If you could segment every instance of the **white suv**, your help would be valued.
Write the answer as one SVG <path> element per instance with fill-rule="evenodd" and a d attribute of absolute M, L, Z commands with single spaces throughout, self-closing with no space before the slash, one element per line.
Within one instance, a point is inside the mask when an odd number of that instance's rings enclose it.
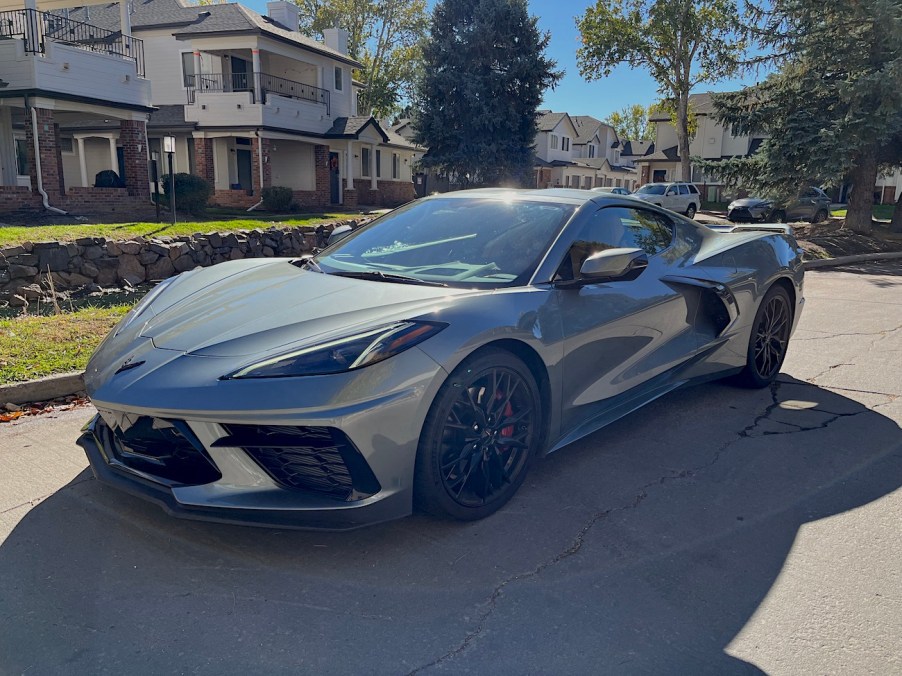
<path fill-rule="evenodd" d="M 647 183 L 634 192 L 632 196 L 648 202 L 685 215 L 690 218 L 694 217 L 700 206 L 700 196 L 697 188 L 693 183 L 675 182 L 668 183 Z"/>

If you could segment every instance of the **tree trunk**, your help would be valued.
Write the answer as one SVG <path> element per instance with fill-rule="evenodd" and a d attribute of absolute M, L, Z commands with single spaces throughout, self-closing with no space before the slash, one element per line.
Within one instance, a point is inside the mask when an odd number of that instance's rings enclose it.
<path fill-rule="evenodd" d="M 869 150 L 859 154 L 856 167 L 850 172 L 849 177 L 853 186 L 848 205 L 844 228 L 860 234 L 872 234 L 873 193 L 877 177 L 877 163 L 875 154 Z"/>
<path fill-rule="evenodd" d="M 901 191 L 899 197 L 896 202 L 890 226 L 890 231 L 896 233 L 902 233 L 902 193 Z"/>
<path fill-rule="evenodd" d="M 680 157 L 681 169 L 680 181 L 691 181 L 691 166 L 689 152 L 688 113 L 688 91 L 681 91 L 678 98 L 677 119 L 678 152 Z"/>

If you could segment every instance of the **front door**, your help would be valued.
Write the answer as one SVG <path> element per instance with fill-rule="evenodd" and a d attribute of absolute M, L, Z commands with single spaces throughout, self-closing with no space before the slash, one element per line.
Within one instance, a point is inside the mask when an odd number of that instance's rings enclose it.
<path fill-rule="evenodd" d="M 629 391 L 676 366 L 699 346 L 692 324 L 694 320 L 692 302 L 680 289 L 661 280 L 671 271 L 671 257 L 666 254 L 673 237 L 673 225 L 665 216 L 640 208 L 607 207 L 599 210 L 582 226 L 558 274 L 561 279 L 578 276 L 580 266 L 589 255 L 606 249 L 626 247 L 643 249 L 648 257 L 648 267 L 635 278 L 586 285 L 579 288 L 559 288 L 557 292 L 565 343 L 563 369 L 562 424 L 564 428 L 575 427 L 605 412 Z"/>
<path fill-rule="evenodd" d="M 236 150 L 237 172 L 238 182 L 241 189 L 248 191 L 253 190 L 252 169 L 252 158 L 250 150 L 238 148 Z"/>
<path fill-rule="evenodd" d="M 246 60 L 233 56 L 230 58 L 231 72 L 231 91 L 237 92 L 244 91 L 249 91 L 252 87 L 248 75 L 248 63 Z"/>
<path fill-rule="evenodd" d="M 330 185 L 330 200 L 332 204 L 339 204 L 339 182 L 340 178 L 339 173 L 339 155 L 335 152 L 330 152 L 329 157 Z"/>

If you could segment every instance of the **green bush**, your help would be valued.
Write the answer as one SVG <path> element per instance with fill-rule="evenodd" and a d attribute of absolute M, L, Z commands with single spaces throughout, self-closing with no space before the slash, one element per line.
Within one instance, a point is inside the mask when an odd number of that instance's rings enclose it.
<path fill-rule="evenodd" d="M 290 211 L 293 200 L 293 193 L 291 189 L 283 186 L 272 186 L 274 187 L 263 188 L 262 193 L 263 209 L 267 211 L 276 212 L 285 212 Z"/>
<path fill-rule="evenodd" d="M 199 215 L 204 213 L 207 203 L 213 192 L 212 186 L 204 179 L 196 175 L 185 173 L 178 173 L 174 175 L 175 181 L 175 195 L 176 209 L 186 211 L 194 215 Z M 170 197 L 171 185 L 170 178 L 168 175 L 161 178 L 165 195 L 168 201 Z"/>

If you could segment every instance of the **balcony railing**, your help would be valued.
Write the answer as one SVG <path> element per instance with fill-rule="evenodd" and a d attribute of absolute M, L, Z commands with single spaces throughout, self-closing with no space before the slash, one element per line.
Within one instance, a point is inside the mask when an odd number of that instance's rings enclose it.
<path fill-rule="evenodd" d="M 255 101 L 255 79 L 259 87 L 261 103 L 265 103 L 268 94 L 276 95 L 325 105 L 327 115 L 330 115 L 330 92 L 324 89 L 264 73 L 234 73 L 229 75 L 223 74 L 200 74 L 187 76 L 187 95 L 189 104 L 194 104 L 196 92 L 228 93 L 233 92 L 249 92 Z"/>
<path fill-rule="evenodd" d="M 31 9 L 23 9 L 0 12 L 0 38 L 18 38 L 23 40 L 26 53 L 45 54 L 47 40 L 95 52 L 118 56 L 135 62 L 138 75 L 145 75 L 143 41 L 128 35 L 124 35 L 119 31 L 112 31 L 89 24 L 68 19 L 58 15 Z"/>

